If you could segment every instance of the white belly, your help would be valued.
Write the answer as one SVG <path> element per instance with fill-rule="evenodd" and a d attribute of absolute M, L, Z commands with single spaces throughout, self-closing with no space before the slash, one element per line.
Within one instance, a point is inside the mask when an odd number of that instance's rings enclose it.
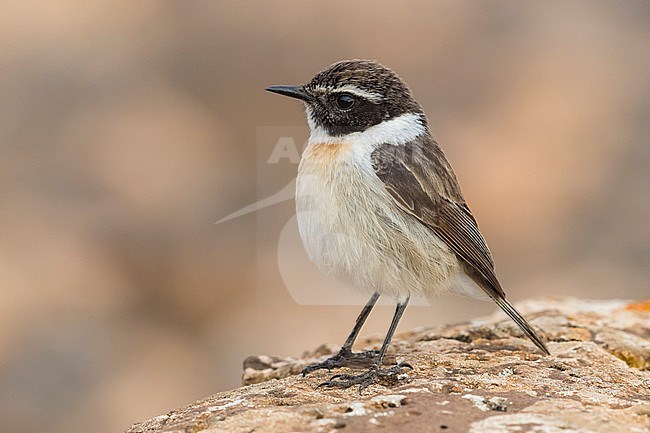
<path fill-rule="evenodd" d="M 452 289 L 461 272 L 457 258 L 445 244 L 429 229 L 399 209 L 387 192 L 370 164 L 369 154 L 364 154 L 346 144 L 316 144 L 308 145 L 303 155 L 298 172 L 296 198 L 298 224 L 303 243 L 310 258 L 325 274 L 333 276 L 356 289 L 367 293 L 378 292 L 402 300 L 409 295 L 432 295 L 444 293 Z"/>

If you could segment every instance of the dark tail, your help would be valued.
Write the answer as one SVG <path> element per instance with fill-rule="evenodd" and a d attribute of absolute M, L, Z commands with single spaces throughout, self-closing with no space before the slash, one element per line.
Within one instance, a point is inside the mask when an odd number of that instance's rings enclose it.
<path fill-rule="evenodd" d="M 499 306 L 521 329 L 528 338 L 543 352 L 547 355 L 551 355 L 545 343 L 530 324 L 516 309 L 508 300 L 503 297 L 499 298 L 494 298 L 494 300 Z"/>

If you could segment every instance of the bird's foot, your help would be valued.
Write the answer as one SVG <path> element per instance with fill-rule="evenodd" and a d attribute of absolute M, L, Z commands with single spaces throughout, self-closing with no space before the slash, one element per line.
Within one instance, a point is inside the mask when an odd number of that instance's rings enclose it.
<path fill-rule="evenodd" d="M 302 375 L 305 376 L 316 370 L 323 369 L 331 370 L 335 368 L 346 367 L 365 367 L 372 364 L 378 355 L 379 351 L 373 350 L 355 353 L 348 349 L 342 349 L 337 354 L 319 363 L 316 363 L 306 367 L 302 371 Z"/>
<path fill-rule="evenodd" d="M 384 369 L 380 368 L 376 365 L 373 365 L 370 369 L 363 373 L 355 375 L 345 374 L 339 374 L 334 376 L 327 381 L 319 385 L 318 388 L 324 387 L 331 388 L 341 388 L 345 389 L 358 384 L 360 393 L 367 387 L 379 379 L 387 379 L 395 381 L 404 368 L 413 369 L 411 365 L 405 362 L 402 362 L 390 368 Z"/>

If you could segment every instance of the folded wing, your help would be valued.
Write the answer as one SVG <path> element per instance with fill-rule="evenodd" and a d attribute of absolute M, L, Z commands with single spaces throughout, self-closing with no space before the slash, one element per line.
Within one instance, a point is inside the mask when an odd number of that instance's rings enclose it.
<path fill-rule="evenodd" d="M 455 176 L 441 149 L 429 135 L 424 135 L 402 146 L 387 144 L 379 146 L 372 154 L 372 161 L 376 174 L 383 182 L 387 191 L 402 210 L 409 214 L 428 227 L 449 246 L 459 259 L 466 274 L 476 282 L 520 327 L 525 334 L 545 353 L 549 353 L 545 344 L 529 323 L 507 300 L 495 273 L 493 260 L 487 245 L 471 212 L 465 202 Z"/>

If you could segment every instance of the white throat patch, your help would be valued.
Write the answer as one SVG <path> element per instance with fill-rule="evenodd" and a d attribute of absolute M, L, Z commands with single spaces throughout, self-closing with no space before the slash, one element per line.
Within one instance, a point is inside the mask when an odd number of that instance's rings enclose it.
<path fill-rule="evenodd" d="M 317 125 L 309 108 L 307 108 L 307 118 L 311 133 L 309 140 L 309 144 L 349 144 L 356 147 L 373 148 L 381 144 L 402 145 L 413 140 L 427 131 L 422 121 L 422 114 L 418 113 L 406 113 L 391 119 L 382 122 L 363 131 L 355 132 L 339 136 L 332 136 L 323 128 Z"/>

